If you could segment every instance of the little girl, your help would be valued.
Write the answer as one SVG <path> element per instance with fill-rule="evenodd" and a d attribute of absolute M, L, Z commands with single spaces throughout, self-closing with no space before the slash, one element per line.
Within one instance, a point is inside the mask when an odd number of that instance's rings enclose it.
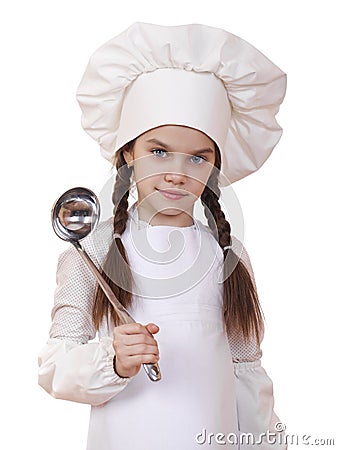
<path fill-rule="evenodd" d="M 60 256 L 50 338 L 39 354 L 39 384 L 54 397 L 92 405 L 87 450 L 190 450 L 204 447 L 215 449 L 224 444 L 235 448 L 285 449 L 283 427 L 275 413 L 272 382 L 261 365 L 261 344 L 264 328 L 253 272 L 248 255 L 240 240 L 234 236 L 219 202 L 220 189 L 260 169 L 281 137 L 281 129 L 274 118 L 285 95 L 286 75 L 265 56 L 245 41 L 223 30 L 203 25 L 165 26 L 135 23 L 98 49 L 91 58 L 78 90 L 78 99 L 83 112 L 82 123 L 86 131 L 99 142 L 103 156 L 115 165 L 116 173 L 113 195 L 113 217 L 103 222 L 81 242 L 91 257 L 99 263 L 103 274 L 116 296 L 136 320 L 135 324 L 122 324 L 93 276 L 72 245 Z M 141 368 L 142 364 L 157 362 L 163 379 L 152 383 Z M 202 204 L 208 225 L 195 218 L 194 209 L 198 201 Z M 138 200 L 129 206 L 130 190 L 136 184 Z"/>

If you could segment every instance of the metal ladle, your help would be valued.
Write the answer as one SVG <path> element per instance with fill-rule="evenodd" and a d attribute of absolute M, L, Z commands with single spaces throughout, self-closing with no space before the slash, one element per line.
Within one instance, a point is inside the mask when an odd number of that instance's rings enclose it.
<path fill-rule="evenodd" d="M 82 187 L 76 187 L 67 191 L 56 200 L 52 209 L 52 225 L 54 230 L 58 237 L 73 244 L 78 251 L 82 258 L 94 275 L 106 296 L 114 308 L 122 324 L 135 323 L 135 321 L 125 307 L 120 303 L 94 263 L 81 245 L 79 241 L 84 238 L 94 230 L 100 218 L 100 206 L 99 201 L 95 194 L 90 190 Z M 142 364 L 150 380 L 157 381 L 161 379 L 161 374 L 160 369 L 157 363 Z"/>

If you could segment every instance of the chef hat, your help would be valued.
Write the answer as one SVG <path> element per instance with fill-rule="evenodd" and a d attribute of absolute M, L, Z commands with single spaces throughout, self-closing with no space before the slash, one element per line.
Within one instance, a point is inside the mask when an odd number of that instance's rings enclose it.
<path fill-rule="evenodd" d="M 115 152 L 125 144 L 145 132 L 161 125 L 184 125 L 201 131 L 215 141 L 221 152 L 222 163 L 221 171 L 225 176 L 220 179 L 223 186 L 243 178 L 260 168 L 269 156 L 281 137 L 282 131 L 275 118 L 286 92 L 286 74 L 248 42 L 224 30 L 200 24 L 166 26 L 137 22 L 100 47 L 91 57 L 77 91 L 77 99 L 82 110 L 82 126 L 88 134 L 98 141 L 103 156 L 111 162 Z"/>

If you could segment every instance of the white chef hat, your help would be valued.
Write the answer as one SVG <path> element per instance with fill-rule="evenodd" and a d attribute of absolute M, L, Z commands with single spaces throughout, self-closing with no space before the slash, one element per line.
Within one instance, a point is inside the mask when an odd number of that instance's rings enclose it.
<path fill-rule="evenodd" d="M 221 187 L 241 179 L 260 168 L 269 156 L 281 137 L 282 131 L 275 118 L 286 92 L 286 74 L 248 42 L 222 29 L 199 24 L 168 26 L 137 22 L 100 47 L 91 57 L 77 91 L 77 99 L 82 110 L 82 126 L 88 134 L 98 141 L 103 156 L 111 162 L 115 152 L 125 144 L 148 130 L 165 124 L 189 126 L 203 132 L 216 142 L 221 152 L 222 161 L 221 172 L 226 176 L 219 179 Z"/>

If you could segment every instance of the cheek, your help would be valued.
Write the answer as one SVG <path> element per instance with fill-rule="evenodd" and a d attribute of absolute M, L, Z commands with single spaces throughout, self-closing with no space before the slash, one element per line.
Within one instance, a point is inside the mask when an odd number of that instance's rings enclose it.
<path fill-rule="evenodd" d="M 189 189 L 196 197 L 200 197 L 203 192 L 205 188 L 205 183 L 198 181 L 196 179 L 192 181 L 190 185 L 190 189 Z"/>
<path fill-rule="evenodd" d="M 163 175 L 163 164 L 162 164 L 154 159 L 154 158 L 144 157 L 139 159 L 134 162 L 134 177 L 137 182 L 142 182 L 148 179 L 153 179 L 157 176 Z"/>
<path fill-rule="evenodd" d="M 208 165 L 204 165 L 199 168 L 192 168 L 187 174 L 192 184 L 196 186 L 196 189 L 202 189 L 202 192 L 212 172 L 213 166 L 210 164 L 206 164 Z"/>
<path fill-rule="evenodd" d="M 134 179 L 136 183 L 138 190 L 143 192 L 144 194 L 149 193 L 153 191 L 155 187 L 161 186 L 161 182 L 163 178 L 163 174 L 159 174 L 153 171 L 150 167 L 134 167 Z"/>

